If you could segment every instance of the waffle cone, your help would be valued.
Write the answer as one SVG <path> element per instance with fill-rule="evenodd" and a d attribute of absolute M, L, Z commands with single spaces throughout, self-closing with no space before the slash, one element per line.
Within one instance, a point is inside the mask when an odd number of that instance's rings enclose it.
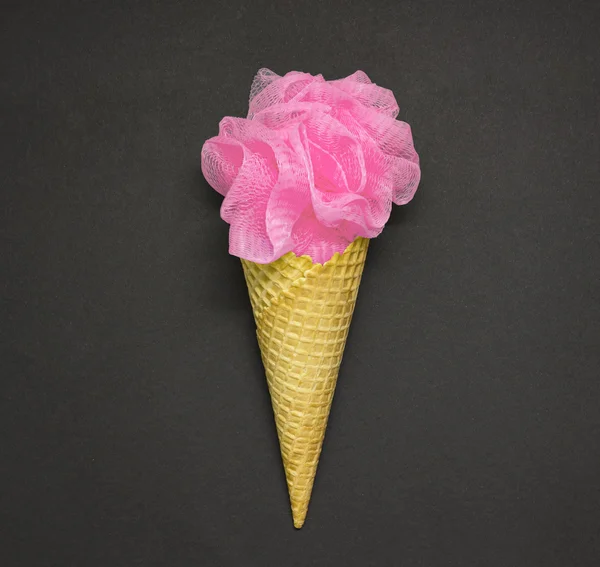
<path fill-rule="evenodd" d="M 256 323 L 258 340 L 272 402 L 289 493 L 295 528 L 301 528 L 306 516 L 338 374 L 355 304 L 368 247 L 368 239 L 358 238 L 341 255 L 336 253 L 326 264 L 313 263 L 308 256 L 299 257 L 290 252 L 271 264 L 258 264 L 242 259 L 242 263 Z"/>

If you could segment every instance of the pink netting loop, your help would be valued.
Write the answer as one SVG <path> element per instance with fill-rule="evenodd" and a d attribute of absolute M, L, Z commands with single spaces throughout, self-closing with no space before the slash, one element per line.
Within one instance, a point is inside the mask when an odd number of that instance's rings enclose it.
<path fill-rule="evenodd" d="M 359 71 L 343 79 L 327 81 L 321 76 L 293 71 L 282 77 L 267 69 L 260 69 L 252 84 L 247 119 L 227 117 L 220 122 L 219 135 L 206 141 L 202 150 L 202 170 L 209 184 L 225 197 L 221 211 L 222 218 L 230 224 L 230 254 L 259 263 L 272 262 L 288 252 L 310 256 L 314 262 L 324 263 L 336 252 L 342 252 L 358 236 L 372 238 L 380 234 L 389 217 L 392 203 L 404 204 L 412 199 L 420 179 L 419 159 L 414 147 L 409 124 L 396 120 L 399 110 L 393 92 L 372 83 L 364 72 Z"/>

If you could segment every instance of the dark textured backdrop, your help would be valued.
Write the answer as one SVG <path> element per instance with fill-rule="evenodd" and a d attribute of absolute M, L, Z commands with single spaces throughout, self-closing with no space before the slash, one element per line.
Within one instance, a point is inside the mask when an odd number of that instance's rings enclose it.
<path fill-rule="evenodd" d="M 5 2 L 0 19 L 1 250 L 0 563 L 5 567 L 258 566 L 590 567 L 600 565 L 600 233 L 598 9 L 594 2 L 446 2 L 254 1 L 227 3 L 188 0 L 184 2 Z M 414 202 L 395 212 L 383 235 L 372 244 L 306 525 L 299 533 L 292 526 L 274 426 L 239 261 L 227 254 L 227 226 L 219 218 L 220 199 L 201 178 L 198 153 L 223 115 L 244 115 L 252 76 L 261 65 L 282 73 L 295 68 L 336 78 L 360 69 L 395 92 L 422 159 L 423 182 Z"/>

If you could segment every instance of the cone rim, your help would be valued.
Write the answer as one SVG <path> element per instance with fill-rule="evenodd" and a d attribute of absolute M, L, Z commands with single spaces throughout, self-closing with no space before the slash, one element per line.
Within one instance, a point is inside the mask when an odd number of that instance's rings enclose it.
<path fill-rule="evenodd" d="M 292 251 L 286 253 L 271 262 L 258 262 L 242 258 L 240 259 L 246 262 L 251 262 L 258 265 L 266 266 L 275 263 L 285 257 L 293 257 L 310 261 L 312 265 L 310 269 L 321 266 L 325 267 L 337 260 L 347 252 L 349 248 L 355 244 L 359 240 L 370 240 L 369 238 L 358 236 L 350 242 L 342 252 L 336 251 L 326 262 L 314 262 L 310 255 L 305 254 L 298 256 Z"/>

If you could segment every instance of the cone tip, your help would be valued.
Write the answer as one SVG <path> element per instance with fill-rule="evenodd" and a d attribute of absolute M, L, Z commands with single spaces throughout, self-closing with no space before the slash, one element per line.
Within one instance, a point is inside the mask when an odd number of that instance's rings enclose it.
<path fill-rule="evenodd" d="M 295 507 L 297 508 L 292 507 L 292 516 L 293 520 L 294 528 L 299 529 L 298 530 L 302 528 L 305 522 L 307 512 L 308 502 L 306 505 L 301 507 Z"/>

